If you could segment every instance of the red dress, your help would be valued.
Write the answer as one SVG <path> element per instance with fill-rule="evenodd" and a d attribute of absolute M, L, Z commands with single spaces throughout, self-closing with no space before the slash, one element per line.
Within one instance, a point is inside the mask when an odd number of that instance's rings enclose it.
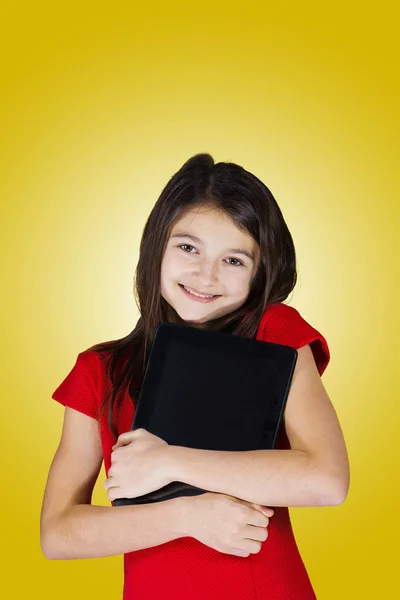
<path fill-rule="evenodd" d="M 317 600 L 296 544 L 287 507 L 274 507 L 274 514 L 269 523 L 267 540 L 263 543 L 260 551 L 247 557 L 239 557 L 216 551 L 192 537 L 184 537 L 156 546 L 131 552 L 124 555 L 124 591 L 123 600 Z M 282 303 L 270 303 L 266 308 L 257 333 L 256 339 L 289 345 L 297 349 L 309 343 L 321 376 L 330 361 L 330 352 L 326 340 L 320 333 L 304 320 L 295 308 Z M 107 388 L 103 356 L 87 349 L 78 355 L 75 365 L 65 379 L 53 393 L 52 398 L 93 418 L 97 418 L 98 409 Z M 103 411 L 100 424 L 100 430 L 106 475 L 111 463 L 111 448 L 115 442 L 107 423 L 107 411 Z M 130 429 L 134 413 L 133 403 L 125 394 L 120 412 L 115 415 L 119 434 Z M 283 427 L 275 448 L 289 449 L 290 445 Z"/>

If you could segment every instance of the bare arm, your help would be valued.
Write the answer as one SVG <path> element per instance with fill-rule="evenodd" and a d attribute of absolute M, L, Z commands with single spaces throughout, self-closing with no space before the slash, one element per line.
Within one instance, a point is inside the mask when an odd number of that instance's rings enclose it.
<path fill-rule="evenodd" d="M 51 559 L 69 559 L 99 557 L 114 555 L 157 545 L 187 535 L 185 519 L 186 498 L 179 498 L 148 505 L 109 507 L 91 505 L 92 492 L 102 464 L 102 452 L 97 420 L 66 407 L 61 440 L 50 469 L 43 501 L 40 523 L 41 548 L 45 556 Z"/>
<path fill-rule="evenodd" d="M 270 506 L 313 506 L 336 505 L 344 501 L 349 487 L 349 465 L 345 443 L 336 413 L 321 381 L 310 346 L 306 345 L 298 350 L 298 358 L 285 412 L 284 421 L 291 450 L 262 450 L 238 452 L 213 451 L 174 446 L 167 447 L 166 469 L 170 480 L 182 481 L 211 491 L 228 494 L 252 502 Z"/>

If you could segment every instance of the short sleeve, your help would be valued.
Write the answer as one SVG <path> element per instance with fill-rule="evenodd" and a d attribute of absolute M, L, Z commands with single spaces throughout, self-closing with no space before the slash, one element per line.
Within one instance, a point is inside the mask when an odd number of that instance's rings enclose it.
<path fill-rule="evenodd" d="M 330 360 L 330 352 L 327 341 L 321 333 L 307 322 L 294 307 L 281 303 L 273 303 L 264 313 L 260 326 L 261 339 L 272 342 L 290 346 L 298 349 L 305 345 L 309 344 L 313 353 L 319 374 L 322 375 L 326 368 Z"/>
<path fill-rule="evenodd" d="M 67 407 L 72 408 L 97 420 L 98 418 L 98 403 L 96 391 L 96 369 L 94 361 L 90 359 L 87 352 L 81 352 L 77 357 L 75 364 L 66 377 L 52 394 L 52 398 Z"/>

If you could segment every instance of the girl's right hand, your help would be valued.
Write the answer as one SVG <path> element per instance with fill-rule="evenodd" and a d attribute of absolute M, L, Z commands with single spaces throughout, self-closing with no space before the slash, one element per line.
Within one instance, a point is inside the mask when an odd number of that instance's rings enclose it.
<path fill-rule="evenodd" d="M 269 519 L 274 513 L 273 509 L 220 493 L 208 492 L 203 494 L 187 498 L 186 508 L 187 530 L 191 536 L 210 547 L 218 551 L 237 556 L 245 557 L 259 552 L 261 545 L 268 537 L 267 527 L 269 523 Z"/>

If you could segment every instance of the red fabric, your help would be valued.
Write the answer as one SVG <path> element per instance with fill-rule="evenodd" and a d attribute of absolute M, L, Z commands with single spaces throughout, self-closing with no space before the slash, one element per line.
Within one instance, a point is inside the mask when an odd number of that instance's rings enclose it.
<path fill-rule="evenodd" d="M 315 600 L 316 597 L 294 538 L 288 507 L 274 507 L 275 512 L 268 526 L 269 535 L 258 553 L 245 558 L 225 554 L 208 547 L 192 537 L 185 537 L 153 547 L 124 554 L 124 600 Z M 291 346 L 297 349 L 310 343 L 320 376 L 325 371 L 330 359 L 329 347 L 323 336 L 306 321 L 302 317 L 296 309 L 282 303 L 271 303 L 267 307 L 261 320 L 257 334 L 257 339 Z M 105 392 L 110 388 L 105 376 L 104 362 L 105 357 L 89 350 L 79 353 L 76 363 L 66 378 L 52 394 L 52 398 L 93 418 L 97 418 L 97 412 Z M 106 474 L 110 466 L 111 448 L 115 441 L 107 424 L 107 417 L 104 412 L 99 422 Z M 134 412 L 133 403 L 125 393 L 121 407 L 116 416 L 118 433 L 130 430 Z M 276 446 L 280 449 L 291 448 L 283 427 Z"/>

